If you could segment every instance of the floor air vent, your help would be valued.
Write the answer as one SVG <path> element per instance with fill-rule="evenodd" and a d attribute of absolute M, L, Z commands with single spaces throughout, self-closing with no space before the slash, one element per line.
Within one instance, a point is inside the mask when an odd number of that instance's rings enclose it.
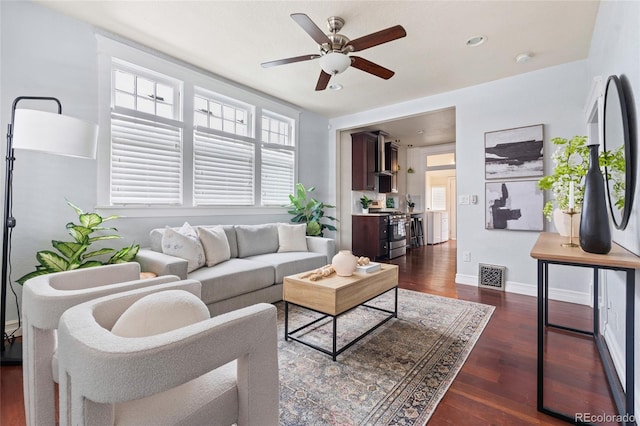
<path fill-rule="evenodd" d="M 482 288 L 487 288 L 504 291 L 505 285 L 505 275 L 506 267 L 502 266 L 486 264 L 479 264 L 479 273 L 478 277 L 479 281 L 478 285 Z"/>

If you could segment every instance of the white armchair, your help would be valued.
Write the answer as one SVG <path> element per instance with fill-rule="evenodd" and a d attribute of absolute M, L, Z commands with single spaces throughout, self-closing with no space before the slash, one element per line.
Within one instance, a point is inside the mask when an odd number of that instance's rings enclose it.
<path fill-rule="evenodd" d="M 163 287 L 176 287 L 169 284 L 107 296 L 73 307 L 63 314 L 59 327 L 60 407 L 60 425 L 137 425 L 144 424 L 217 425 L 262 426 L 277 425 L 279 421 L 279 394 L 276 319 L 276 308 L 269 304 L 259 304 L 146 337 L 122 337 L 113 333 L 124 317 L 130 314 L 132 305 L 148 301 L 152 292 L 168 305 L 159 310 L 173 312 L 172 302 L 177 299 L 176 292 L 163 291 Z M 200 297 L 200 283 L 195 289 L 192 285 L 179 286 Z M 205 304 L 196 299 L 201 304 L 207 316 Z"/>
<path fill-rule="evenodd" d="M 56 331 L 60 317 L 68 308 L 83 302 L 106 295 L 141 287 L 146 287 L 179 280 L 178 276 L 166 276 L 140 280 L 140 266 L 136 263 L 126 263 L 43 275 L 29 280 L 24 285 L 22 296 L 23 324 L 23 378 L 26 426 L 56 425 L 56 413 L 55 384 L 58 380 L 56 349 Z"/>

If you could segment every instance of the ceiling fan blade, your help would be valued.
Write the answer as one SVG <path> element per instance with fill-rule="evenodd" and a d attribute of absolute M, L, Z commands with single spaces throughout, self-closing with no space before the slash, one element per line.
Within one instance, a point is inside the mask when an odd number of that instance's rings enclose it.
<path fill-rule="evenodd" d="M 315 90 L 320 91 L 325 90 L 328 84 L 331 77 L 331 75 L 323 71 L 321 71 Z"/>
<path fill-rule="evenodd" d="M 392 77 L 395 73 L 392 71 L 379 65 L 360 57 L 354 56 L 349 56 L 352 60 L 351 66 L 384 79 L 388 79 Z"/>
<path fill-rule="evenodd" d="M 290 15 L 293 20 L 301 26 L 304 31 L 308 34 L 320 45 L 325 44 L 331 44 L 331 42 L 327 35 L 305 14 L 301 13 L 295 13 Z"/>
<path fill-rule="evenodd" d="M 347 45 L 352 47 L 354 52 L 359 51 L 388 42 L 401 38 L 406 36 L 406 32 L 401 25 L 396 25 L 396 26 L 385 29 L 356 39 L 349 42 Z"/>
<path fill-rule="evenodd" d="M 275 66 L 298 62 L 316 59 L 322 55 L 316 54 L 311 54 L 295 57 L 271 61 L 262 63 L 261 65 L 263 68 L 267 68 Z"/>

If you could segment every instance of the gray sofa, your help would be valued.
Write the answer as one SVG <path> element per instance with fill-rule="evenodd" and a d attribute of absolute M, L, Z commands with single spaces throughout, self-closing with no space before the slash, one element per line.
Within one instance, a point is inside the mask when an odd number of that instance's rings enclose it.
<path fill-rule="evenodd" d="M 163 253 L 162 244 L 164 229 L 153 229 L 150 233 L 150 248 L 141 248 L 135 260 L 141 265 L 141 270 L 155 273 L 159 275 L 176 275 L 182 279 L 195 279 L 202 283 L 201 297 L 213 316 L 261 302 L 271 303 L 282 300 L 282 283 L 285 276 L 319 268 L 330 263 L 335 251 L 335 243 L 333 239 L 317 237 L 306 237 L 307 251 L 279 252 L 278 228 L 276 223 L 259 225 L 227 225 L 223 226 L 230 247 L 230 259 L 210 267 L 204 266 L 187 274 L 187 260 Z M 201 226 L 205 228 L 213 228 L 213 226 Z"/>

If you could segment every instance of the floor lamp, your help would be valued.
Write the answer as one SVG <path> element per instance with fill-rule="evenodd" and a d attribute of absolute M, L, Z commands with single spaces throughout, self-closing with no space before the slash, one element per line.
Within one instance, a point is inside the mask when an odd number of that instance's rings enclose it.
<path fill-rule="evenodd" d="M 8 126 L 6 159 L 2 259 L 1 297 L 0 308 L 1 312 L 0 323 L 2 339 L 1 355 L 1 365 L 18 365 L 22 363 L 21 343 L 16 343 L 13 337 L 9 338 L 6 332 L 6 301 L 8 284 L 10 279 L 9 273 L 10 253 L 11 247 L 10 243 L 12 230 L 16 225 L 15 219 L 12 215 L 12 184 L 14 160 L 14 149 L 20 149 L 31 150 L 66 156 L 95 159 L 96 155 L 97 135 L 97 126 L 74 118 L 62 115 L 62 105 L 58 99 L 51 97 L 20 96 L 15 99 L 12 106 L 11 121 Z M 57 113 L 21 108 L 17 108 L 18 103 L 25 100 L 55 102 L 57 106 Z"/>

